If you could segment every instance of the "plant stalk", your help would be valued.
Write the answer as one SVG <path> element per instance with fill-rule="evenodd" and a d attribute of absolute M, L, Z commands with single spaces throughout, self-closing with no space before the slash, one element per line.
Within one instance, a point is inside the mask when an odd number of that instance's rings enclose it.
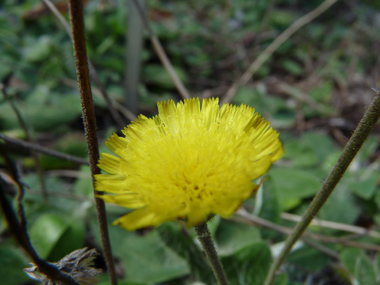
<path fill-rule="evenodd" d="M 89 159 L 97 213 L 103 250 L 107 265 L 109 277 L 112 285 L 117 285 L 117 279 L 113 262 L 110 242 L 108 232 L 106 216 L 105 204 L 103 200 L 96 197 L 103 194 L 95 190 L 95 182 L 94 175 L 102 173 L 97 165 L 99 158 L 99 151 L 97 134 L 96 129 L 96 121 L 90 82 L 89 71 L 86 48 L 83 13 L 83 4 L 81 0 L 70 0 L 70 15 L 72 27 L 72 33 L 76 66 L 81 100 L 84 127 L 89 155 Z"/>
<path fill-rule="evenodd" d="M 219 285 L 228 285 L 228 281 L 221 262 L 219 258 L 212 239 L 206 222 L 194 227 L 197 234 L 198 239 L 201 244 L 205 254 L 210 263 L 211 266 Z"/>
<path fill-rule="evenodd" d="M 315 216 L 327 200 L 331 194 L 365 141 L 370 133 L 373 129 L 380 116 L 380 93 L 378 92 L 375 97 L 370 106 L 364 115 L 354 133 L 346 145 L 339 159 L 324 182 L 322 187 L 316 195 L 303 216 L 301 221 L 297 224 L 292 234 L 287 239 L 285 245 L 278 258 L 272 264 L 266 279 L 264 285 L 272 285 L 276 272 L 287 256 L 295 243 L 301 236 L 308 226 L 311 221 Z"/>

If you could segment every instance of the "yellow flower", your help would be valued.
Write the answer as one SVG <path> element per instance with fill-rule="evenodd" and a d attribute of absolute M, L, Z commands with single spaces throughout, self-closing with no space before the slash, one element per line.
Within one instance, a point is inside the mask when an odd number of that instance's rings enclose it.
<path fill-rule="evenodd" d="M 264 175 L 273 163 L 283 155 L 283 148 L 276 131 L 269 127 L 269 123 L 251 108 L 245 105 L 237 106 L 226 104 L 220 109 L 217 99 L 204 99 L 201 108 L 199 99 L 195 98 L 176 104 L 172 101 L 158 103 L 159 114 L 151 119 L 141 115 L 138 119 L 122 131 L 125 137 L 119 137 L 114 133 L 106 144 L 118 157 L 104 153 L 99 161 L 99 167 L 110 174 L 96 175 L 96 189 L 111 194 L 102 196 L 102 200 L 136 210 L 118 219 L 113 223 L 130 230 L 159 225 L 164 222 L 181 218 L 186 220 L 188 226 L 193 226 L 205 221 L 210 214 L 219 214 L 223 217 L 228 217 L 234 213 L 244 200 L 248 199 L 258 187 L 252 181 Z"/>

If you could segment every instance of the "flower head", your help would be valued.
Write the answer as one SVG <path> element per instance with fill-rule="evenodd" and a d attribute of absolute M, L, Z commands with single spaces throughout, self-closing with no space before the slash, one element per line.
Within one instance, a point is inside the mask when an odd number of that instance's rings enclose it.
<path fill-rule="evenodd" d="M 258 187 L 252 181 L 265 174 L 273 162 L 279 159 L 284 152 L 276 131 L 269 127 L 269 123 L 251 108 L 245 105 L 237 106 L 226 104 L 220 109 L 217 99 L 204 99 L 201 108 L 199 98 L 193 98 L 176 104 L 172 101 L 158 103 L 159 114 L 151 119 L 141 115 L 138 119 L 122 131 L 125 137 L 112 135 L 106 144 L 117 156 L 103 153 L 99 163 L 100 168 L 110 174 L 96 175 L 96 190 L 109 193 L 100 197 L 104 200 L 135 210 L 113 222 L 129 230 L 159 225 L 164 222 L 180 218 L 185 219 L 188 226 L 193 226 L 205 221 L 210 214 L 219 214 L 223 217 L 231 216 L 243 202 L 251 196 Z"/>

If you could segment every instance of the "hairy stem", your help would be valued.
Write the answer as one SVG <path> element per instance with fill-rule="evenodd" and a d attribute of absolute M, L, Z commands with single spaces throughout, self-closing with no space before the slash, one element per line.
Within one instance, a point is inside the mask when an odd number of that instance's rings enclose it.
<path fill-rule="evenodd" d="M 272 284 L 277 270 L 283 262 L 295 243 L 301 236 L 312 220 L 327 200 L 344 174 L 350 164 L 374 127 L 380 116 L 380 95 L 378 92 L 373 101 L 357 127 L 354 133 L 346 145 L 339 159 L 324 182 L 321 189 L 316 195 L 303 216 L 301 221 L 296 226 L 293 232 L 287 239 L 285 245 L 278 258 L 272 264 L 264 284 L 268 285 Z"/>
<path fill-rule="evenodd" d="M 198 239 L 201 244 L 206 256 L 210 262 L 211 266 L 219 285 L 228 285 L 227 278 L 220 260 L 218 256 L 212 239 L 206 222 L 194 227 L 197 234 Z"/>
<path fill-rule="evenodd" d="M 97 137 L 95 113 L 92 96 L 90 82 L 85 39 L 83 12 L 83 4 L 81 0 L 70 0 L 70 12 L 72 28 L 72 33 L 79 88 L 81 98 L 82 112 L 89 157 L 96 207 L 104 255 L 107 263 L 108 272 L 112 285 L 117 285 L 117 279 L 113 262 L 112 254 L 107 225 L 105 205 L 103 200 L 97 198 L 98 195 L 102 195 L 102 193 L 95 190 L 95 180 L 94 175 L 102 173 L 101 172 L 97 165 L 99 158 L 98 141 Z"/>

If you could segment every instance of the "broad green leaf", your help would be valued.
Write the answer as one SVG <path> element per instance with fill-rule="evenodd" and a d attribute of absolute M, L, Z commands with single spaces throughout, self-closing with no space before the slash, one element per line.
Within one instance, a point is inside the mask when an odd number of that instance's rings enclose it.
<path fill-rule="evenodd" d="M 306 246 L 294 251 L 288 256 L 287 261 L 290 263 L 295 264 L 299 267 L 300 267 L 314 271 L 316 271 L 320 270 L 329 264 L 330 258 L 321 252 L 313 248 Z"/>
<path fill-rule="evenodd" d="M 340 255 L 340 259 L 341 261 L 352 275 L 356 274 L 355 273 L 356 262 L 358 258 L 365 256 L 365 251 L 361 249 L 357 248 L 349 248 L 351 247 L 343 249 Z"/>
<path fill-rule="evenodd" d="M 367 200 L 371 198 L 374 195 L 377 188 L 377 183 L 380 177 L 380 173 L 374 169 L 365 168 L 354 173 L 350 173 L 350 175 L 346 177 L 345 181 L 349 189 L 354 193 L 360 197 Z"/>
<path fill-rule="evenodd" d="M 334 191 L 326 202 L 322 207 L 317 216 L 318 218 L 331 221 L 349 224 L 352 224 L 356 220 L 359 215 L 360 211 L 358 205 L 353 201 L 353 196 L 349 190 L 341 184 L 338 184 Z"/>
<path fill-rule="evenodd" d="M 57 242 L 52 250 L 49 255 L 48 260 L 56 262 L 62 258 L 66 255 L 78 249 L 83 248 L 84 244 L 85 232 L 85 225 L 84 220 L 80 219 L 75 219 L 71 221 L 70 225 Z"/>
<path fill-rule="evenodd" d="M 38 254 L 44 259 L 48 257 L 50 253 L 61 237 L 68 228 L 68 223 L 61 217 L 57 215 L 53 214 L 44 214 L 37 219 L 33 224 L 29 232 L 30 238 L 33 246 Z"/>
<path fill-rule="evenodd" d="M 263 201 L 259 214 L 259 216 L 270 221 L 277 223 L 279 223 L 280 219 L 280 213 L 279 202 L 276 193 L 272 184 L 271 181 L 265 182 L 265 179 L 264 182 L 262 186 L 263 188 L 263 192 L 262 190 L 263 198 L 262 196 Z"/>
<path fill-rule="evenodd" d="M 379 137 L 374 135 L 370 135 L 364 143 L 359 152 L 357 156 L 361 162 L 362 162 L 366 163 L 376 150 L 379 144 Z"/>
<path fill-rule="evenodd" d="M 281 167 L 274 167 L 270 170 L 269 175 L 276 193 L 280 205 L 283 210 L 287 210 L 290 208 L 285 208 L 287 201 L 292 200 L 306 198 L 311 197 L 318 192 L 321 186 L 321 182 L 314 175 L 307 171 L 302 170 L 285 168 Z"/>
<path fill-rule="evenodd" d="M 23 271 L 23 269 L 28 267 L 28 262 L 25 257 L 20 250 L 13 247 L 7 246 L 0 246 L 0 272 L 1 284 L 12 285 L 18 285 L 24 282 L 29 279 Z"/>
<path fill-rule="evenodd" d="M 217 230 L 215 240 L 217 245 L 218 251 L 219 256 L 228 256 L 233 254 L 245 247 L 261 240 L 260 230 L 256 227 L 249 225 L 226 220 L 222 220 Z"/>
<path fill-rule="evenodd" d="M 188 274 L 190 270 L 186 260 L 179 256 L 171 249 L 166 246 L 161 239 L 157 231 L 152 231 L 144 236 L 138 236 L 133 233 L 126 232 L 124 242 L 118 245 L 121 260 L 123 261 L 126 271 L 131 273 L 127 275 L 126 281 L 153 283 L 161 282 Z"/>
<path fill-rule="evenodd" d="M 233 255 L 226 257 L 222 258 L 222 262 L 228 279 L 230 284 L 239 285 L 261 285 L 263 284 L 271 263 L 272 259 L 270 250 L 268 246 L 265 242 L 256 242 L 241 249 Z"/>
<path fill-rule="evenodd" d="M 355 276 L 359 283 L 360 284 L 370 285 L 374 285 L 378 284 L 376 281 L 376 275 L 371 263 L 368 257 L 366 256 L 361 256 L 356 260 L 355 271 Z"/>
<path fill-rule="evenodd" d="M 294 167 L 313 167 L 319 165 L 319 158 L 317 154 L 314 149 L 314 147 L 306 143 L 300 139 L 292 139 L 291 141 L 287 141 L 284 145 L 285 155 L 284 153 L 283 159 L 287 159 L 291 160 Z"/>
<path fill-rule="evenodd" d="M 321 163 L 325 163 L 325 160 L 329 154 L 336 152 L 334 151 L 338 150 L 333 141 L 327 134 L 320 132 L 306 132 L 302 137 L 302 141 L 311 148 L 313 149 L 313 150 L 317 155 Z"/>

